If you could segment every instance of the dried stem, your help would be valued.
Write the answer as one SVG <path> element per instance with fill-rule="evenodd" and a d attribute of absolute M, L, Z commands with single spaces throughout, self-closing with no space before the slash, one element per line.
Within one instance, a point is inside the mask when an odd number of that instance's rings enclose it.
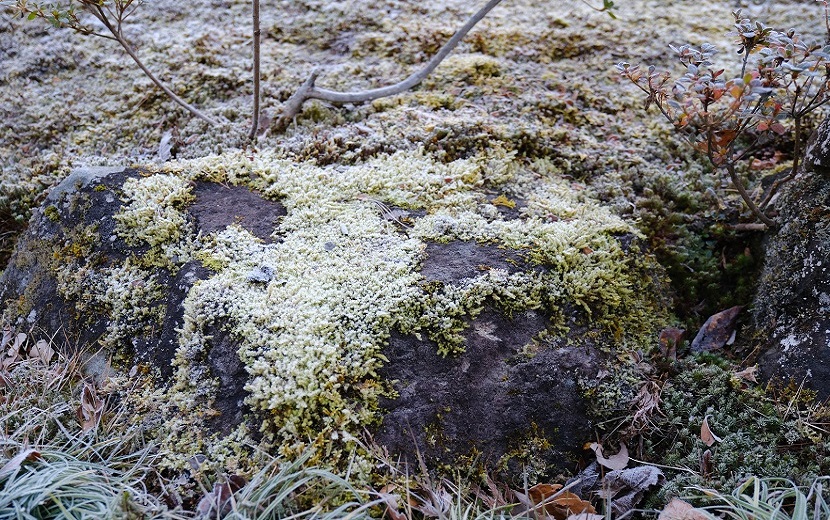
<path fill-rule="evenodd" d="M 422 81 L 443 61 L 474 26 L 502 0 L 490 0 L 465 23 L 424 67 L 400 82 L 389 86 L 364 91 L 350 92 L 339 92 L 315 87 L 314 82 L 319 74 L 318 70 L 313 71 L 311 75 L 287 102 L 280 117 L 274 122 L 275 131 L 283 131 L 299 112 L 304 102 L 310 99 L 317 99 L 337 104 L 354 103 L 361 103 L 402 93 L 416 86 Z"/>
<path fill-rule="evenodd" d="M 261 37 L 260 22 L 260 4 L 259 0 L 253 0 L 253 103 L 252 126 L 248 136 L 250 140 L 254 140 L 259 129 L 260 101 L 260 41 Z"/>

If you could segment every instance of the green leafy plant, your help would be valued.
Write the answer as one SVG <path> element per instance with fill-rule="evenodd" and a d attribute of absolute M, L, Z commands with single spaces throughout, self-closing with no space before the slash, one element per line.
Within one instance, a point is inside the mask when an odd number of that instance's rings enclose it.
<path fill-rule="evenodd" d="M 830 505 L 827 501 L 827 489 L 830 477 L 817 477 L 808 487 L 797 485 L 789 479 L 752 477 L 748 479 L 729 494 L 698 488 L 693 491 L 716 503 L 697 510 L 708 513 L 709 518 L 729 518 L 737 520 L 819 520 L 830 518 Z"/>
<path fill-rule="evenodd" d="M 673 81 L 669 72 L 658 72 L 653 65 L 644 70 L 638 66 L 623 62 L 617 65 L 620 74 L 647 94 L 645 109 L 655 106 L 665 118 L 686 136 L 691 146 L 705 155 L 714 167 L 727 173 L 731 182 L 755 217 L 768 227 L 775 227 L 777 223 L 766 213 L 779 188 L 797 174 L 804 145 L 805 118 L 830 100 L 829 75 L 830 46 L 809 42 L 793 30 L 782 32 L 745 17 L 739 9 L 733 13 L 739 53 L 743 56 L 739 70 L 730 73 L 712 61 L 719 49 L 712 45 L 671 47 L 686 70 L 683 76 Z M 769 187 L 757 196 L 748 193 L 737 165 L 752 158 L 754 152 L 785 136 L 791 136 L 793 163 L 789 173 L 771 183 Z"/>

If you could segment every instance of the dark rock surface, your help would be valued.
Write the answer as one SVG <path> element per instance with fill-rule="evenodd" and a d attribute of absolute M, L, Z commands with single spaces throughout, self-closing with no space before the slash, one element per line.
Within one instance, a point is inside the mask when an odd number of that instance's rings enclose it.
<path fill-rule="evenodd" d="M 533 344 L 534 338 L 547 327 L 547 317 L 535 311 L 527 311 L 511 318 L 489 307 L 471 323 L 467 333 L 467 350 L 458 357 L 440 357 L 434 343 L 409 335 L 394 334 L 384 354 L 390 361 L 380 372 L 391 381 L 399 397 L 381 403 L 388 410 L 376 436 L 377 441 L 394 453 L 401 454 L 416 470 L 418 454 L 431 463 L 437 462 L 451 465 L 459 457 L 468 457 L 488 468 L 510 469 L 513 474 L 520 473 L 527 457 L 532 455 L 558 469 L 563 468 L 573 461 L 574 454 L 591 430 L 591 422 L 586 415 L 585 404 L 577 383 L 578 378 L 594 378 L 600 369 L 601 360 L 594 349 L 549 341 Z M 527 446 L 542 437 L 550 442 L 531 455 Z"/>
<path fill-rule="evenodd" d="M 765 264 L 754 305 L 754 317 L 760 345 L 759 365 L 763 376 L 793 382 L 797 385 L 804 381 L 806 387 L 814 389 L 822 400 L 830 397 L 830 178 L 822 174 L 830 163 L 830 119 L 822 124 L 813 139 L 806 155 L 805 167 L 811 171 L 802 174 L 787 186 L 777 204 L 781 226 L 767 241 Z"/>

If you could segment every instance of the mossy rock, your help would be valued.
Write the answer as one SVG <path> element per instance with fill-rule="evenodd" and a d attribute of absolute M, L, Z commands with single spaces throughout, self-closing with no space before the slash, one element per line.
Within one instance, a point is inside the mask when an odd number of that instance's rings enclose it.
<path fill-rule="evenodd" d="M 812 388 L 822 400 L 830 397 L 830 175 L 828 177 L 830 120 L 822 124 L 811 139 L 805 158 L 805 171 L 787 185 L 776 205 L 780 213 L 778 220 L 782 226 L 768 237 L 765 247 L 765 263 L 754 305 L 754 318 L 757 330 L 760 368 L 766 377 L 780 380 L 785 384 L 792 381 L 797 385 L 803 381 L 807 388 Z"/>
<path fill-rule="evenodd" d="M 413 459 L 419 450 L 431 464 L 448 465 L 475 457 L 482 468 L 550 473 L 569 466 L 592 436 L 598 396 L 626 393 L 610 381 L 630 380 L 631 369 L 620 363 L 627 353 L 649 351 L 667 319 L 662 271 L 642 249 L 635 229 L 562 179 L 518 167 L 511 156 L 493 152 L 447 163 L 422 152 L 400 152 L 350 166 L 293 162 L 276 154 L 231 154 L 149 168 L 77 173 L 58 186 L 33 218 L 0 282 L 4 319 L 19 328 L 38 326 L 50 332 L 61 331 L 77 345 L 108 351 L 117 370 L 146 367 L 159 391 L 143 409 L 154 410 L 153 431 L 178 454 L 168 464 L 183 467 L 188 457 L 200 453 L 229 466 L 246 466 L 246 445 L 296 456 L 310 445 L 319 449 L 316 461 L 336 466 L 352 461 L 352 470 L 370 473 L 370 459 L 357 438 L 367 431 L 393 454 Z"/>

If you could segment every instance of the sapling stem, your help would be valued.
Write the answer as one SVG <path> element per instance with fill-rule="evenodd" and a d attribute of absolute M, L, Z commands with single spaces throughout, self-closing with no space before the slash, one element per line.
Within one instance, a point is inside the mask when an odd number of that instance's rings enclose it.
<path fill-rule="evenodd" d="M 259 0 L 253 0 L 253 104 L 252 125 L 248 136 L 250 140 L 255 140 L 259 127 L 260 101 L 260 41 L 261 37 L 260 22 L 260 4 Z"/>
<path fill-rule="evenodd" d="M 317 99 L 337 104 L 354 103 L 361 103 L 402 93 L 414 87 L 424 80 L 454 49 L 457 45 L 475 25 L 503 0 L 490 0 L 463 25 L 425 66 L 402 81 L 395 84 L 384 87 L 362 91 L 350 92 L 341 92 L 315 87 L 314 83 L 319 74 L 319 70 L 313 71 L 311 75 L 286 103 L 281 116 L 274 122 L 275 131 L 283 131 L 299 112 L 304 102 L 310 99 Z"/>

